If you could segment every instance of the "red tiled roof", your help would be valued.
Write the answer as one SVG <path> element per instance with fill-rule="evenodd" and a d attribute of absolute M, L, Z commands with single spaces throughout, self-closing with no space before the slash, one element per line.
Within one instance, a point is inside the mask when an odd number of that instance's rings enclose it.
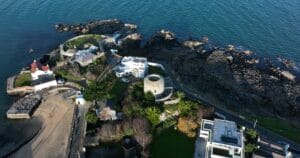
<path fill-rule="evenodd" d="M 49 66 L 48 65 L 44 66 L 40 63 L 35 60 L 34 60 L 32 64 L 31 65 L 31 72 L 33 73 L 37 71 L 39 69 L 44 71 L 48 71 L 49 70 Z"/>
<path fill-rule="evenodd" d="M 44 71 L 48 71 L 49 70 L 49 66 L 47 64 L 46 66 L 42 66 L 42 70 Z"/>
<path fill-rule="evenodd" d="M 34 73 L 36 71 L 37 67 L 36 61 L 35 63 L 34 61 L 31 65 L 31 72 Z"/>

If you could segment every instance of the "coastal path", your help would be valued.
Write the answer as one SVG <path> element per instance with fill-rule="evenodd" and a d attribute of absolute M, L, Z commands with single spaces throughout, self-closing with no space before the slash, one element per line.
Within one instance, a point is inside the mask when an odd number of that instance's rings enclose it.
<path fill-rule="evenodd" d="M 174 84 L 174 88 L 176 88 L 179 90 L 181 90 L 186 93 L 186 97 L 191 98 L 189 99 L 195 100 L 200 102 L 204 105 L 206 106 L 210 106 L 214 107 L 216 112 L 218 112 L 222 114 L 229 120 L 235 121 L 237 124 L 242 125 L 249 128 L 253 128 L 253 126 L 254 122 L 245 118 L 245 117 L 239 115 L 227 109 L 223 106 L 217 103 L 212 103 L 211 104 L 212 100 L 208 100 L 203 97 L 204 94 L 201 94 L 190 89 L 186 88 L 186 86 L 180 82 L 179 78 L 177 77 L 176 76 L 175 72 L 170 68 L 168 64 L 162 61 L 158 61 L 164 66 L 166 70 L 169 74 L 172 79 Z M 268 140 L 276 143 L 281 142 L 285 142 L 289 144 L 290 146 L 290 150 L 294 153 L 300 154 L 300 145 L 295 142 L 284 137 L 259 125 L 256 125 L 256 129 L 263 137 L 268 139 Z"/>

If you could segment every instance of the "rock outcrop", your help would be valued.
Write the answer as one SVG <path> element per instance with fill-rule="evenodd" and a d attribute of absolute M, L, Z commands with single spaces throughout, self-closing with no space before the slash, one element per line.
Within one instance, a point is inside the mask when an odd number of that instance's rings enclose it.
<path fill-rule="evenodd" d="M 127 33 L 125 34 L 134 33 L 137 31 L 137 26 L 133 24 L 126 24 L 119 20 L 115 19 L 111 19 L 109 20 L 104 20 L 92 21 L 88 23 L 84 24 L 70 25 L 63 24 L 59 24 L 55 25 L 55 29 L 59 32 L 73 32 L 79 35 L 82 34 L 112 34 L 118 31 L 121 33 Z"/>
<path fill-rule="evenodd" d="M 254 113 L 260 113 L 272 115 L 279 115 L 285 117 L 295 117 L 299 119 L 300 109 L 300 80 L 285 67 L 281 68 L 274 65 L 270 60 L 266 59 L 262 60 L 257 58 L 253 52 L 249 51 L 241 51 L 235 50 L 234 46 L 228 46 L 228 48 L 222 48 L 216 47 L 210 44 L 207 39 L 203 40 L 194 40 L 181 43 L 177 41 L 173 32 L 159 32 L 147 43 L 146 47 L 148 51 L 148 56 L 155 60 L 160 60 L 166 62 L 175 72 L 177 76 L 187 87 L 202 93 L 208 94 L 218 101 L 223 103 L 228 107 L 237 111 L 247 108 Z"/>
<path fill-rule="evenodd" d="M 146 43 L 145 48 L 152 51 L 161 49 L 166 48 L 164 49 L 169 49 L 169 50 L 174 48 L 175 47 L 180 47 L 181 45 L 181 43 L 177 41 L 176 37 L 175 39 L 175 34 L 169 31 L 163 30 L 161 30 Z"/>

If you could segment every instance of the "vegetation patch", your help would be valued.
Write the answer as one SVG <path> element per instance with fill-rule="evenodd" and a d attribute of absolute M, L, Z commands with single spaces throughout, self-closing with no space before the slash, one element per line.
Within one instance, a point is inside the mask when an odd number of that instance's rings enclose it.
<path fill-rule="evenodd" d="M 72 74 L 69 70 L 61 68 L 62 69 L 59 69 L 55 70 L 55 74 L 58 76 L 71 81 L 80 81 L 81 78 Z"/>
<path fill-rule="evenodd" d="M 88 123 L 94 125 L 98 122 L 98 119 L 96 113 L 93 111 L 89 111 L 86 115 L 87 124 Z"/>
<path fill-rule="evenodd" d="M 300 128 L 295 127 L 277 118 L 273 117 L 259 117 L 255 119 L 259 120 L 258 121 L 257 123 L 263 127 L 275 132 L 283 136 L 295 141 L 295 142 L 300 143 L 300 137 L 298 136 L 300 132 Z"/>
<path fill-rule="evenodd" d="M 195 140 L 190 138 L 189 138 L 184 134 L 175 130 L 171 126 L 171 128 L 166 129 L 154 136 L 154 140 L 151 146 L 150 154 L 152 158 L 184 158 L 193 157 Z"/>
<path fill-rule="evenodd" d="M 113 74 L 109 74 L 106 78 L 105 81 L 99 82 L 91 82 L 89 86 L 84 90 L 84 98 L 88 101 L 92 101 L 101 99 L 108 98 L 110 97 L 109 93 L 108 93 L 114 85 L 116 78 Z"/>
<path fill-rule="evenodd" d="M 14 86 L 17 87 L 27 86 L 31 86 L 31 74 L 29 73 L 25 73 L 18 75 L 15 79 Z"/>
<path fill-rule="evenodd" d="M 122 100 L 124 92 L 125 92 L 128 86 L 128 84 L 123 82 L 119 79 L 115 81 L 112 87 L 109 91 L 108 93 L 109 95 L 108 99 L 110 99 L 116 103 L 120 102 Z"/>
<path fill-rule="evenodd" d="M 252 157 L 252 155 L 257 149 L 257 145 L 258 135 L 257 131 L 256 131 L 253 129 L 246 129 L 245 134 L 246 141 L 245 144 L 245 153 L 247 157 Z"/>
<path fill-rule="evenodd" d="M 106 57 L 104 55 L 103 57 L 99 58 L 93 62 L 94 63 L 89 64 L 87 70 L 89 71 L 93 74 L 97 76 L 98 76 L 103 72 L 107 65 L 106 61 Z"/>
<path fill-rule="evenodd" d="M 85 89 L 84 94 L 85 99 L 89 101 L 104 99 L 108 99 L 112 100 L 115 104 L 117 104 L 122 101 L 123 97 L 124 94 L 128 86 L 128 84 L 123 82 L 119 79 L 116 78 L 113 74 L 109 74 L 106 78 L 105 81 L 99 82 L 91 82 L 89 86 Z"/>
<path fill-rule="evenodd" d="M 99 41 L 102 37 L 101 35 L 91 34 L 90 35 L 86 35 L 82 37 L 68 41 L 64 44 L 64 51 L 67 51 L 69 49 L 74 49 L 72 48 L 80 49 L 84 49 L 84 45 L 96 45 L 97 47 Z"/>
<path fill-rule="evenodd" d="M 165 70 L 162 69 L 162 68 L 154 66 L 149 66 L 148 69 L 149 74 L 158 74 L 164 77 L 166 76 L 166 74 Z"/>

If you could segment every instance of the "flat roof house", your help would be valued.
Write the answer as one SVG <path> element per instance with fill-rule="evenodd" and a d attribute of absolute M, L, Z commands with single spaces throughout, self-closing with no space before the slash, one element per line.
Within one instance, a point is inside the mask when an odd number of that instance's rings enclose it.
<path fill-rule="evenodd" d="M 137 78 L 144 78 L 146 74 L 148 69 L 148 65 L 147 58 L 139 57 L 135 57 L 130 56 L 126 57 L 123 57 L 120 64 L 115 68 L 115 72 L 117 77 L 122 77 L 132 75 Z"/>
<path fill-rule="evenodd" d="M 231 121 L 226 120 L 216 119 L 214 121 L 202 119 L 201 128 L 199 134 L 199 136 L 196 143 L 196 148 L 194 157 L 197 158 L 203 157 L 208 158 L 244 158 L 244 152 L 243 133 L 237 127 L 236 123 Z"/>

